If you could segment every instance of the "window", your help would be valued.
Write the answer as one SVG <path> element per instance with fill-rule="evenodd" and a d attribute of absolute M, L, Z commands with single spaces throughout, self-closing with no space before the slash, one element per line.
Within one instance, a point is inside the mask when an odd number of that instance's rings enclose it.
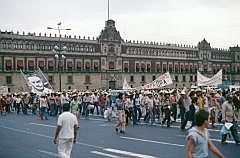
<path fill-rule="evenodd" d="M 107 63 L 110 65 L 108 65 L 110 70 L 111 68 L 113 70 L 115 66 L 115 63 L 111 61 L 112 62 Z"/>
<path fill-rule="evenodd" d="M 197 76 L 195 76 L 195 82 L 197 82 Z"/>
<path fill-rule="evenodd" d="M 54 61 L 52 60 L 50 61 L 48 61 L 48 69 L 49 71 L 53 71 L 54 69 Z"/>
<path fill-rule="evenodd" d="M 90 75 L 86 75 L 85 78 L 85 83 L 91 83 L 90 80 Z"/>
<path fill-rule="evenodd" d="M 94 62 L 94 70 L 96 73 L 99 69 L 99 65 L 98 62 Z"/>
<path fill-rule="evenodd" d="M 145 64 L 143 62 L 141 65 L 141 71 L 144 72 L 145 72 Z"/>
<path fill-rule="evenodd" d="M 6 76 L 6 84 L 12 84 L 12 77 L 10 76 Z"/>
<path fill-rule="evenodd" d="M 156 78 L 156 76 L 154 74 L 152 77 L 153 82 Z"/>
<path fill-rule="evenodd" d="M 151 64 L 147 64 L 147 72 L 151 72 Z"/>
<path fill-rule="evenodd" d="M 134 82 L 134 76 L 130 76 L 130 82 Z"/>
<path fill-rule="evenodd" d="M 190 80 L 188 81 L 193 82 L 193 76 L 190 76 Z"/>
<path fill-rule="evenodd" d="M 129 70 L 129 64 L 128 63 L 124 63 L 124 72 L 128 72 Z"/>
<path fill-rule="evenodd" d="M 77 63 L 77 71 L 81 71 L 82 69 L 82 64 L 79 60 Z"/>
<path fill-rule="evenodd" d="M 86 62 L 85 65 L 85 70 L 89 72 L 90 70 L 90 66 L 91 68 L 90 62 Z"/>
<path fill-rule="evenodd" d="M 73 62 L 71 61 L 67 61 L 67 70 L 72 71 L 73 69 Z"/>
<path fill-rule="evenodd" d="M 140 70 L 140 64 L 138 63 L 136 63 L 136 72 L 139 72 Z"/>
<path fill-rule="evenodd" d="M 179 76 L 175 76 L 175 82 L 179 82 L 178 77 Z"/>
<path fill-rule="evenodd" d="M 67 82 L 68 84 L 72 84 L 73 82 L 73 76 L 67 76 Z"/>
<path fill-rule="evenodd" d="M 182 76 L 182 81 L 185 82 L 186 82 L 186 76 Z"/>
<path fill-rule="evenodd" d="M 6 65 L 6 70 L 12 70 L 12 60 L 7 60 L 4 62 L 6 62 L 5 67 Z"/>
<path fill-rule="evenodd" d="M 23 69 L 23 60 L 17 60 L 17 70 Z"/>
<path fill-rule="evenodd" d="M 145 82 L 145 76 L 142 76 L 141 78 L 141 82 Z"/>
<path fill-rule="evenodd" d="M 48 76 L 48 80 L 50 84 L 54 84 L 54 76 Z"/>

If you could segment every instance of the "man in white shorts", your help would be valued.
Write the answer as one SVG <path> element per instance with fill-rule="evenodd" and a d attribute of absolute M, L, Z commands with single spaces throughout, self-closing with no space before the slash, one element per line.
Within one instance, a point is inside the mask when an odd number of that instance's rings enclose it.
<path fill-rule="evenodd" d="M 63 113 L 60 115 L 59 116 L 54 140 L 54 144 L 57 144 L 57 138 L 58 140 L 58 151 L 59 157 L 64 158 L 70 158 L 71 153 L 72 149 L 73 143 L 75 144 L 76 143 L 78 124 L 77 118 L 74 114 L 70 113 L 70 107 L 69 103 L 65 103 L 64 105 L 63 103 Z"/>

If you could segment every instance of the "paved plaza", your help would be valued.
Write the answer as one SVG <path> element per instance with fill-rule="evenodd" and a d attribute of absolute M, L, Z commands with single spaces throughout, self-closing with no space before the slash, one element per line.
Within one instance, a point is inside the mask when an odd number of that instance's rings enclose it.
<path fill-rule="evenodd" d="M 104 157 L 117 158 L 165 158 L 181 158 L 185 157 L 185 140 L 186 132 L 180 131 L 179 127 L 179 123 L 176 123 L 169 128 L 159 125 L 149 125 L 143 124 L 134 126 L 130 125 L 127 128 L 125 134 L 118 134 L 114 131 L 115 121 L 109 122 L 102 118 L 92 116 L 88 119 L 80 118 L 79 121 L 80 126 L 78 134 L 78 143 L 73 147 L 72 158 L 100 158 Z M 37 120 L 36 116 L 29 115 L 27 116 L 21 114 L 17 115 L 12 113 L 5 116 L 0 116 L 0 157 L 3 158 L 46 158 L 57 157 L 57 145 L 53 144 L 53 139 L 55 131 L 56 119 L 52 117 L 48 120 Z M 213 141 L 219 149 L 223 152 L 226 157 L 233 158 L 238 158 L 240 154 L 239 145 L 235 145 L 234 141 L 228 141 L 228 144 L 220 144 L 219 127 L 215 129 L 210 129 L 210 134 Z M 211 153 L 209 157 L 213 157 Z"/>

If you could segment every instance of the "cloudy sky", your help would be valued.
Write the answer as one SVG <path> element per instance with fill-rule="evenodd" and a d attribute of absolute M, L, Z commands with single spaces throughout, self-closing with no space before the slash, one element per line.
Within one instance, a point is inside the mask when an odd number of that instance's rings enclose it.
<path fill-rule="evenodd" d="M 115 20 L 117 29 L 124 40 L 136 40 L 162 42 L 195 45 L 204 38 L 211 43 L 211 47 L 226 48 L 233 46 L 240 45 L 240 0 L 110 0 L 110 18 Z M 107 0 L 0 0 L 1 7 L 0 12 L 0 30 L 17 31 L 50 33 L 47 27 L 50 26 L 55 27 L 60 20 L 63 28 L 70 28 L 73 30 L 61 33 L 66 34 L 95 37 L 99 36 L 100 32 L 104 27 L 107 16 Z M 55 32 L 52 29 L 51 34 Z"/>

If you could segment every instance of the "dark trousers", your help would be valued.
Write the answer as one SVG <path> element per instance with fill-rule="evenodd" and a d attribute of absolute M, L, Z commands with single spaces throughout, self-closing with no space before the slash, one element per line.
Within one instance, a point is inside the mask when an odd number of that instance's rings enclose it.
<path fill-rule="evenodd" d="M 195 126 L 196 122 L 195 124 L 194 113 L 192 113 L 189 111 L 188 110 L 185 114 L 185 117 L 183 122 L 181 122 L 181 129 L 185 129 L 187 122 L 188 121 L 192 121 L 192 127 Z"/>
<path fill-rule="evenodd" d="M 177 105 L 175 104 L 173 104 L 171 108 L 172 115 L 174 119 L 174 121 L 176 121 L 177 115 Z"/>
<path fill-rule="evenodd" d="M 95 111 L 95 107 L 97 110 L 97 115 L 99 115 L 99 113 L 98 102 L 94 102 L 94 107 L 93 111 Z"/>
<path fill-rule="evenodd" d="M 136 122 L 139 122 L 142 116 L 141 108 L 136 106 L 134 106 L 134 111 L 133 120 L 133 124 L 136 124 Z"/>
<path fill-rule="evenodd" d="M 170 127 L 170 123 L 171 119 L 170 118 L 171 112 L 169 108 L 163 108 L 163 109 L 165 116 L 163 119 L 162 124 L 165 124 L 165 121 L 167 121 L 167 127 Z"/>
<path fill-rule="evenodd" d="M 184 122 L 185 117 L 185 113 L 186 111 L 184 107 L 182 107 L 181 109 L 180 107 L 180 112 L 181 124 Z"/>
<path fill-rule="evenodd" d="M 18 115 L 20 111 L 20 109 L 21 104 L 20 103 L 16 103 L 16 110 Z"/>

